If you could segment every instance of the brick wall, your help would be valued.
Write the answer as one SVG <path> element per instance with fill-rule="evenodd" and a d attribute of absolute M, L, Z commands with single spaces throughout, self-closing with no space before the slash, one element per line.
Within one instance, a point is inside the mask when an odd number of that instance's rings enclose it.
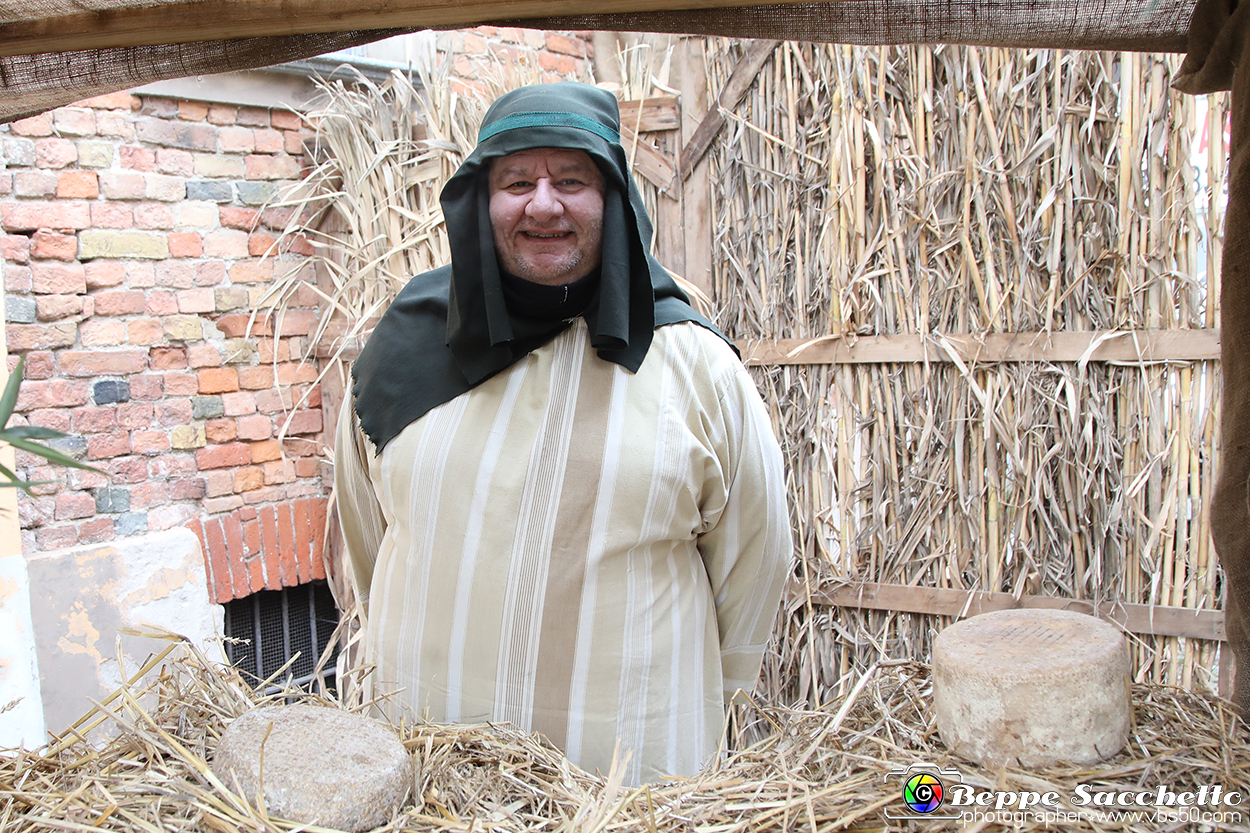
<path fill-rule="evenodd" d="M 282 210 L 261 208 L 278 189 L 301 175 L 306 126 L 290 112 L 120 93 L 98 97 L 0 128 L 0 239 L 10 368 L 24 355 L 24 379 L 14 421 L 54 428 L 74 435 L 52 444 L 105 474 L 51 467 L 33 455 L 18 453 L 19 474 L 40 484 L 18 502 L 24 550 L 28 555 L 186 525 L 203 543 L 212 598 L 217 602 L 324 577 L 322 544 L 330 479 L 322 460 L 326 440 L 316 368 L 299 362 L 318 314 L 316 294 L 307 289 L 294 299 L 276 334 L 265 320 L 248 329 L 250 316 L 275 278 L 293 269 L 309 269 L 306 243 L 263 259 L 288 216 Z M 545 80 L 589 77 L 590 43 L 580 34 L 482 27 L 440 34 L 438 49 L 453 52 L 458 85 L 477 88 L 490 57 L 538 65 Z M 289 418 L 285 440 L 277 432 Z"/>
<path fill-rule="evenodd" d="M 56 446 L 107 473 L 54 469 L 32 455 L 18 454 L 19 472 L 31 481 L 47 481 L 18 503 L 27 554 L 185 525 L 199 534 L 209 554 L 210 584 L 217 602 L 320 575 L 320 531 L 324 526 L 326 491 L 319 465 L 323 423 L 314 367 L 298 363 L 317 312 L 315 295 L 300 296 L 277 334 L 265 321 L 248 332 L 249 317 L 275 276 L 304 262 L 307 246 L 262 260 L 286 218 L 281 210 L 260 210 L 276 189 L 300 175 L 305 131 L 299 118 L 281 110 L 237 107 L 117 93 L 1 127 L 0 218 L 9 363 L 25 355 L 25 377 L 15 420 L 72 433 Z M 278 430 L 289 417 L 288 439 L 278 440 Z"/>

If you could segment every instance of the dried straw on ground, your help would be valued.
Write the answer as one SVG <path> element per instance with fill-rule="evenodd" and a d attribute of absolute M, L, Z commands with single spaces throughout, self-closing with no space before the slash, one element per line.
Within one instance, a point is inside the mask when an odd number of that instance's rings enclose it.
<path fill-rule="evenodd" d="M 905 811 L 897 772 L 916 762 L 955 768 L 977 789 L 1055 791 L 1067 802 L 1078 783 L 1112 789 L 1183 790 L 1211 784 L 1250 795 L 1250 752 L 1241 727 L 1222 702 L 1178 689 L 1149 685 L 1134 685 L 1135 726 L 1128 749 L 1104 764 L 1080 769 L 985 772 L 948 756 L 933 726 L 927 667 L 913 663 L 873 665 L 839 707 L 815 711 L 762 709 L 769 733 L 764 741 L 729 755 L 696 778 L 625 790 L 612 779 L 579 771 L 543 739 L 497 725 L 404 726 L 397 729 L 421 765 L 415 792 L 421 799 L 380 831 L 676 831 L 715 832 L 951 829 L 959 823 L 891 819 Z M 207 766 L 229 720 L 257 705 L 281 700 L 290 693 L 260 696 L 231 668 L 210 663 L 186 644 L 174 641 L 146 680 L 120 689 L 81 721 L 80 727 L 105 717 L 119 732 L 98 748 L 74 737 L 41 751 L 0 755 L 0 830 L 22 833 L 51 830 L 200 831 L 314 831 L 322 829 L 269 817 L 225 790 Z M 1138 817 L 1133 821 L 1013 825 L 1013 829 L 1146 831 L 1201 828 Z M 1250 830 L 1249 807 L 1239 820 L 1220 828 Z M 297 695 L 330 708 L 343 708 L 331 699 Z"/>

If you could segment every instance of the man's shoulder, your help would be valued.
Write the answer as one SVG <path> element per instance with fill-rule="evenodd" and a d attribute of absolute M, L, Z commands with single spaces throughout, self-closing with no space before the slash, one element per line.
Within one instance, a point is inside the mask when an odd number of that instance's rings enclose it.
<path fill-rule="evenodd" d="M 445 301 L 448 295 L 451 279 L 452 270 L 450 265 L 423 272 L 409 279 L 396 297 L 395 303 L 427 298 L 440 298 Z"/>

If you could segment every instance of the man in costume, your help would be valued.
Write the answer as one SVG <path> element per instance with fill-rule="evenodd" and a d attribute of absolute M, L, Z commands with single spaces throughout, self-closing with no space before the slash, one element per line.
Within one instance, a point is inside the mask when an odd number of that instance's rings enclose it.
<path fill-rule="evenodd" d="M 619 739 L 627 784 L 695 773 L 718 750 L 728 697 L 754 686 L 789 567 L 791 547 L 781 456 L 758 393 L 730 344 L 689 303 L 673 279 L 648 252 L 652 229 L 620 145 L 618 104 L 612 94 L 584 84 L 560 83 L 519 89 L 498 99 L 486 114 L 476 148 L 441 192 L 453 263 L 412 279 L 385 314 L 353 368 L 354 385 L 340 421 L 336 459 L 337 500 L 351 568 L 364 615 L 367 660 L 375 665 L 372 688 L 390 717 L 449 722 L 503 721 L 544 734 L 582 768 L 607 774 Z"/>

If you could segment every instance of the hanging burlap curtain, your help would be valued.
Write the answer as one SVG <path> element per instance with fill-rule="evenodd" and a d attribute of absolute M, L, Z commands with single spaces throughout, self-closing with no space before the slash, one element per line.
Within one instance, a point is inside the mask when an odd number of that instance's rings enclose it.
<path fill-rule="evenodd" d="M 0 0 L 0 121 L 7 121 L 87 97 L 165 79 L 266 66 L 384 38 L 408 29 L 461 27 L 489 23 L 544 29 L 647 31 L 869 44 L 942 43 L 1183 52 L 1194 0 L 1147 2 L 1140 0 L 837 0 L 833 2 L 746 6 L 731 0 L 686 0 L 691 5 L 720 5 L 676 11 L 655 0 L 478 0 L 400 0 L 385 5 L 355 0 L 175 0 Z"/>

